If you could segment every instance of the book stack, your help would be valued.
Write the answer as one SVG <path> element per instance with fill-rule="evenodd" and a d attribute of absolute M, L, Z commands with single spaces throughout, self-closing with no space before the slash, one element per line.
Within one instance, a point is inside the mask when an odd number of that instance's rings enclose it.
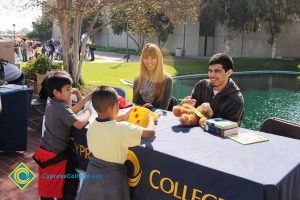
<path fill-rule="evenodd" d="M 220 118 L 212 118 L 214 119 L 210 119 L 206 120 L 206 123 L 205 130 L 210 133 L 215 134 L 220 136 L 225 137 L 238 133 L 238 124 L 235 122 Z"/>

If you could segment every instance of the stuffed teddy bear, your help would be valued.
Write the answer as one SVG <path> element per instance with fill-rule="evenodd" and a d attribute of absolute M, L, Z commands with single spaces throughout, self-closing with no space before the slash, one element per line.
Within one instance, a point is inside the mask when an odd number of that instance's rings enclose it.
<path fill-rule="evenodd" d="M 186 103 L 181 106 L 174 106 L 173 108 L 173 112 L 176 117 L 179 117 L 180 123 L 185 126 L 196 126 L 198 125 L 203 126 L 205 123 L 207 118 L 211 118 L 213 114 L 213 112 L 211 108 L 210 107 L 209 103 L 204 103 L 200 106 L 198 108 L 194 108 L 194 107 Z"/>

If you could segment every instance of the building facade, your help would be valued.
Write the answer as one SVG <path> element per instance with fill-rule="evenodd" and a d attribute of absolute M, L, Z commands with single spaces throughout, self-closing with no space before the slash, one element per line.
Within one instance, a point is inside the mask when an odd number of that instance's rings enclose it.
<path fill-rule="evenodd" d="M 220 25 L 213 26 L 213 30 L 207 31 L 206 32 L 207 26 L 203 25 L 198 22 L 196 23 L 189 23 L 175 29 L 173 34 L 169 35 L 168 39 L 164 46 L 164 50 L 175 53 L 176 49 L 180 48 L 185 56 L 200 57 L 210 56 L 215 53 L 220 52 L 224 52 L 225 43 L 224 42 L 225 33 L 224 28 Z M 267 58 L 271 57 L 272 49 L 268 41 L 268 36 L 264 24 L 257 32 L 246 32 L 235 35 L 237 36 L 231 41 L 230 50 L 230 55 L 233 57 Z M 277 42 L 277 49 L 275 57 L 280 58 L 300 58 L 300 21 L 296 21 L 285 24 Z M 126 48 L 127 44 L 127 39 L 126 32 L 119 36 L 120 35 L 114 35 L 110 28 L 106 28 L 95 34 L 95 41 L 96 45 L 107 47 L 111 47 Z M 133 41 L 129 37 L 128 42 L 129 49 L 137 49 L 137 48 Z M 156 38 L 151 38 L 144 43 L 150 42 L 157 43 Z"/>

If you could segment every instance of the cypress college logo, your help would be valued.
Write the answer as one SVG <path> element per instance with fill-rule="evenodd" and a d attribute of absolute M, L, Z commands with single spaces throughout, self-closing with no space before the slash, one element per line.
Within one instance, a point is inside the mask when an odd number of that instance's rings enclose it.
<path fill-rule="evenodd" d="M 140 164 L 138 159 L 136 155 L 133 151 L 129 150 L 128 149 L 127 161 L 131 162 L 131 165 L 132 163 L 134 169 L 132 174 L 129 174 L 128 172 L 128 183 L 130 187 L 136 187 L 139 182 L 142 174 L 142 170 L 140 168 Z"/>
<path fill-rule="evenodd" d="M 22 190 L 24 190 L 36 177 L 36 175 L 22 162 L 7 176 Z"/>

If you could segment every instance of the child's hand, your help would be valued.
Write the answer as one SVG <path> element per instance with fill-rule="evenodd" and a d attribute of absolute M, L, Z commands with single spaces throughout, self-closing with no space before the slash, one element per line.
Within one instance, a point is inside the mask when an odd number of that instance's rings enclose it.
<path fill-rule="evenodd" d="M 90 117 L 92 113 L 92 111 L 89 107 L 85 109 L 85 113 L 89 113 Z"/>
<path fill-rule="evenodd" d="M 117 122 L 124 121 L 128 121 L 130 113 L 132 109 L 130 109 L 130 110 L 126 112 L 126 113 L 122 115 L 118 115 L 116 119 Z"/>
<path fill-rule="evenodd" d="M 148 116 L 148 120 L 151 121 L 156 125 L 158 120 L 152 115 L 149 113 Z"/>
<path fill-rule="evenodd" d="M 76 88 L 72 88 L 72 94 L 79 94 L 81 92 Z"/>
<path fill-rule="evenodd" d="M 129 111 L 127 111 L 124 115 L 124 121 L 128 121 L 130 113 L 131 113 L 132 109 L 133 108 L 129 109 Z"/>

